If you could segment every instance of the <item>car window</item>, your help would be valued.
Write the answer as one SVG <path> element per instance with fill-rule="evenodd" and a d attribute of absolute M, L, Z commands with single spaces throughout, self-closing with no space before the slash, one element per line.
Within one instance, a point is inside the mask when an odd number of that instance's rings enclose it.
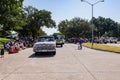
<path fill-rule="evenodd" d="M 50 37 L 49 36 L 45 37 L 41 37 L 37 40 L 40 42 L 49 41 L 54 41 L 54 37 Z"/>

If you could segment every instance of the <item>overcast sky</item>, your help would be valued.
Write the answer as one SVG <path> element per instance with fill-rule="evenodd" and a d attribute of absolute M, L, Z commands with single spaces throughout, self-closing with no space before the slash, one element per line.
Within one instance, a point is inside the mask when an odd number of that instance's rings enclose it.
<path fill-rule="evenodd" d="M 84 2 L 82 2 L 79 0 L 24 0 L 24 6 L 29 6 L 29 5 L 34 7 L 40 10 L 43 10 L 44 9 L 49 11 L 52 12 L 52 19 L 55 20 L 55 21 L 57 24 L 61 21 L 67 19 L 69 20 L 75 17 L 79 17 L 85 19 L 90 20 L 92 16 L 91 15 L 91 6 L 88 4 Z M 106 0 L 103 2 L 101 2 L 95 5 L 94 6 L 94 17 L 102 16 L 102 17 L 114 19 L 113 20 L 120 23 L 120 0 Z M 44 31 L 49 35 L 55 33 L 53 32 L 57 32 L 57 29 L 49 29 L 43 28 Z M 94 3 L 100 0 L 86 0 L 91 3 Z"/>

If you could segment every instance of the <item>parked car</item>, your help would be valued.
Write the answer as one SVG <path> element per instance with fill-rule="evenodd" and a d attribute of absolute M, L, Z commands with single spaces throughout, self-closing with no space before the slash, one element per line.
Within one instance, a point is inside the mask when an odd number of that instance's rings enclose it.
<path fill-rule="evenodd" d="M 114 37 L 110 37 L 108 40 L 109 43 L 117 43 L 118 39 L 119 38 Z"/>
<path fill-rule="evenodd" d="M 35 54 L 37 54 L 41 52 L 49 52 L 53 54 L 54 56 L 56 53 L 56 42 L 53 36 L 41 36 L 40 38 L 39 36 L 38 42 L 35 43 L 33 47 L 33 52 L 34 50 Z"/>
<path fill-rule="evenodd" d="M 108 39 L 104 37 L 98 38 L 97 36 L 95 39 L 94 37 L 94 42 L 97 43 L 102 43 L 107 44 L 108 43 Z"/>

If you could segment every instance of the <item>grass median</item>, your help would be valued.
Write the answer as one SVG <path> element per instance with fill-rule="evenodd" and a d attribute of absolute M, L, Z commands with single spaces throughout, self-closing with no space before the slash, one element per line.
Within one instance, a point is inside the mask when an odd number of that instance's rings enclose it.
<path fill-rule="evenodd" d="M 120 47 L 115 46 L 111 46 L 107 45 L 99 44 L 94 43 L 93 45 L 93 49 L 101 50 L 106 51 L 113 52 L 120 53 Z M 91 48 L 92 44 L 90 43 L 83 43 L 83 46 L 90 48 Z"/>
<path fill-rule="evenodd" d="M 11 40 L 7 38 L 0 38 L 0 48 L 2 46 L 4 42 L 7 42 Z"/>

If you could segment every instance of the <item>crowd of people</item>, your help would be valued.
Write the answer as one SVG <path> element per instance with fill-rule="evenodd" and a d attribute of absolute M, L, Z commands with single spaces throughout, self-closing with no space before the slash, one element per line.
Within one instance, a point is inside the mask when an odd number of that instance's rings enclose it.
<path fill-rule="evenodd" d="M 22 50 L 26 49 L 28 47 L 32 47 L 33 45 L 36 41 L 36 39 L 30 38 L 24 38 L 18 39 L 18 38 L 15 40 L 11 40 L 8 42 L 4 42 L 2 47 L 1 45 L 0 52 L 1 58 L 5 57 L 4 56 L 4 52 L 5 50 L 9 53 L 7 54 L 17 53 Z M 82 38 L 77 38 L 79 39 L 74 39 L 75 44 L 76 43 L 79 43 L 78 49 L 82 49 L 82 44 L 84 41 L 84 39 Z"/>
<path fill-rule="evenodd" d="M 32 47 L 35 41 L 33 38 L 20 38 L 22 39 L 11 40 L 8 42 L 4 42 L 0 49 L 1 52 L 0 53 L 2 59 L 4 56 L 4 52 L 5 50 L 9 53 L 7 54 L 17 53 L 22 50 L 23 50 L 28 47 Z"/>
<path fill-rule="evenodd" d="M 23 41 L 19 41 L 17 40 L 15 41 L 11 41 L 7 43 L 4 43 L 4 49 L 5 49 L 10 53 L 16 53 L 21 50 L 24 49 L 25 49 L 26 46 L 25 46 Z"/>

